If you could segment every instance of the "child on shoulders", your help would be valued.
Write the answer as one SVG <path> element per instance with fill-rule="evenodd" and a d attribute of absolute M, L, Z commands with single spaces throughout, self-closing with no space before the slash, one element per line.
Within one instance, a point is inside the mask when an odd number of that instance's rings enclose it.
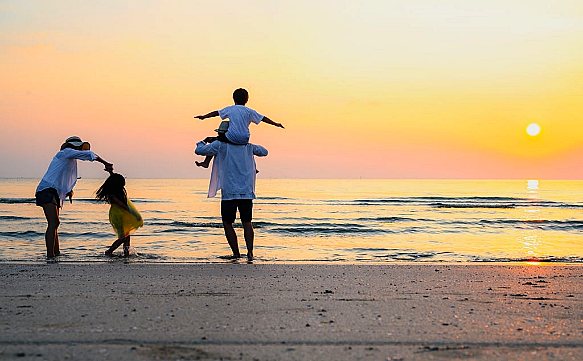
<path fill-rule="evenodd" d="M 222 122 L 220 127 L 216 130 L 220 134 L 215 138 L 220 141 L 242 145 L 248 144 L 250 136 L 249 126 L 251 122 L 258 124 L 262 122 L 281 128 L 285 128 L 282 124 L 273 121 L 267 117 L 250 108 L 245 106 L 249 97 L 248 93 L 245 89 L 239 88 L 234 91 L 233 98 L 235 105 L 228 106 L 220 110 L 211 112 L 207 114 L 194 117 L 202 120 L 207 118 L 219 116 L 222 119 L 229 119 L 229 122 Z M 197 166 L 207 168 L 213 156 L 207 156 L 203 162 L 195 162 Z M 220 135 L 224 131 L 224 136 Z"/>

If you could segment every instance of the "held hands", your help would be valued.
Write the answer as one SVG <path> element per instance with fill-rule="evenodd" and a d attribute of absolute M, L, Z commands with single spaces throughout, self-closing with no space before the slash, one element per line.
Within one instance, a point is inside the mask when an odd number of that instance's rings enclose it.
<path fill-rule="evenodd" d="M 104 170 L 111 174 L 113 173 L 113 164 L 111 163 L 106 163 L 105 166 Z"/>

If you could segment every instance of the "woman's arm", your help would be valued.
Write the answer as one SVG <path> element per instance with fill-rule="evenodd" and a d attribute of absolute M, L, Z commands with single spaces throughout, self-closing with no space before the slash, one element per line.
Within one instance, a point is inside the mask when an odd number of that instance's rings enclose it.
<path fill-rule="evenodd" d="M 114 172 L 113 171 L 113 164 L 108 162 L 101 158 L 102 157 L 97 156 L 97 157 L 95 160 L 103 164 L 104 164 L 105 168 L 104 170 L 110 173 Z"/>

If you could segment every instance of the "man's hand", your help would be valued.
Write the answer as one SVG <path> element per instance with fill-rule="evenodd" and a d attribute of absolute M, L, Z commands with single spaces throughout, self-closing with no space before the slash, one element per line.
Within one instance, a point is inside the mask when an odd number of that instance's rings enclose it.
<path fill-rule="evenodd" d="M 285 129 L 283 125 L 280 123 L 275 123 L 274 125 L 277 127 Z"/>
<path fill-rule="evenodd" d="M 205 118 L 205 116 L 203 115 L 198 115 L 193 117 L 196 118 L 200 120 L 204 120 Z"/>
<path fill-rule="evenodd" d="M 113 164 L 111 163 L 107 163 L 106 165 L 105 163 L 105 168 L 103 169 L 111 174 L 112 172 L 113 174 Z"/>
<path fill-rule="evenodd" d="M 211 136 L 207 137 L 202 141 L 206 143 L 211 143 L 217 140 L 217 137 L 209 137 Z"/>

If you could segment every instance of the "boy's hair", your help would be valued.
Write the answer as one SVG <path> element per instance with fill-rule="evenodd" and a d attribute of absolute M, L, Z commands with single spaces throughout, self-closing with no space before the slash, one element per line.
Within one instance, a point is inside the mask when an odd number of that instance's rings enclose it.
<path fill-rule="evenodd" d="M 237 88 L 233 93 L 233 99 L 236 105 L 245 105 L 247 102 L 249 97 L 248 93 L 245 89 L 241 88 Z"/>

